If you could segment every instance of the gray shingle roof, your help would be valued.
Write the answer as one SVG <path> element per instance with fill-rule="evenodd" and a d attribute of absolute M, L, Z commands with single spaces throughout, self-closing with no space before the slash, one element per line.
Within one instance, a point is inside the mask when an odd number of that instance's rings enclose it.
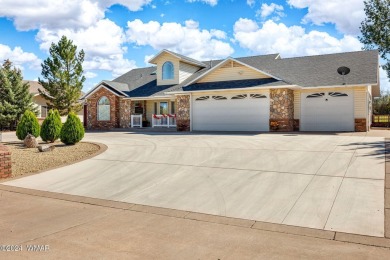
<path fill-rule="evenodd" d="M 298 85 L 302 87 L 314 87 L 343 85 L 345 79 L 346 85 L 363 84 L 377 84 L 378 66 L 378 53 L 375 49 L 374 51 L 363 51 L 333 54 L 311 56 L 292 58 L 277 58 L 278 54 L 265 55 L 236 58 L 239 61 L 283 80 L 264 83 L 260 86 L 271 86 L 291 84 Z M 123 83 L 114 87 L 132 97 L 147 97 L 160 96 L 167 92 L 186 91 L 201 90 L 223 89 L 222 85 L 226 88 L 239 88 L 239 83 L 252 85 L 254 81 L 229 81 L 229 84 L 223 83 L 192 84 L 186 87 L 186 85 L 203 74 L 210 70 L 210 62 L 213 68 L 224 60 L 203 61 L 207 66 L 194 73 L 194 74 L 178 85 L 158 86 L 155 73 L 157 67 L 150 67 L 135 69 L 128 72 L 110 82 L 110 86 L 116 83 Z M 344 78 L 336 72 L 340 66 L 348 66 L 352 71 Z M 379 88 L 373 90 L 373 96 L 378 95 Z"/>

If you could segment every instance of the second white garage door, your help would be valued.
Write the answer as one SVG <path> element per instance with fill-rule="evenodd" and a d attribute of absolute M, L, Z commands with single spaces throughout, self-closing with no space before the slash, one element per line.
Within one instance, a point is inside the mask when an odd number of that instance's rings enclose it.
<path fill-rule="evenodd" d="M 344 91 L 342 92 L 324 92 L 302 93 L 301 96 L 301 116 L 300 131 L 354 131 L 354 122 L 353 99 L 353 91 Z"/>
<path fill-rule="evenodd" d="M 269 97 L 267 93 L 260 94 L 258 93 L 248 93 L 246 94 L 239 94 L 223 95 L 225 94 L 211 95 L 193 96 L 192 105 L 192 122 L 193 130 L 198 131 L 269 131 Z"/>

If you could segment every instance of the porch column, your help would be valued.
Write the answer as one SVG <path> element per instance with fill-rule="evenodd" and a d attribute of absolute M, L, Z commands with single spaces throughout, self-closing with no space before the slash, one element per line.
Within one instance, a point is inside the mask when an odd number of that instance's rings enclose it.
<path fill-rule="evenodd" d="M 122 128 L 130 128 L 131 112 L 131 103 L 134 103 L 130 101 L 132 100 L 121 98 L 120 97 L 119 104 L 119 127 Z"/>
<path fill-rule="evenodd" d="M 177 131 L 190 131 L 190 95 L 180 95 L 176 96 L 176 102 L 177 112 L 176 116 Z"/>
<path fill-rule="evenodd" d="M 293 90 L 289 89 L 271 89 L 270 92 L 270 131 L 274 131 L 286 132 L 294 130 L 294 94 Z"/>

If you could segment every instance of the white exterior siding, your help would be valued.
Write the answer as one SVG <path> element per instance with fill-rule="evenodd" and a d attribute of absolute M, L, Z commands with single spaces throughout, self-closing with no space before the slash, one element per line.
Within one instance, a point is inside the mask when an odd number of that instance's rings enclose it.
<path fill-rule="evenodd" d="M 181 62 L 180 61 L 179 70 L 179 83 L 181 83 L 189 77 L 194 73 L 199 70 L 199 67 L 187 63 Z"/>
<path fill-rule="evenodd" d="M 300 119 L 301 117 L 301 92 L 296 90 L 294 90 L 294 119 Z"/>
<path fill-rule="evenodd" d="M 215 82 L 219 81 L 240 80 L 251 79 L 266 78 L 270 78 L 270 77 L 264 74 L 250 68 L 242 66 L 238 67 L 223 67 L 216 69 L 198 81 L 199 83 L 204 82 Z"/>

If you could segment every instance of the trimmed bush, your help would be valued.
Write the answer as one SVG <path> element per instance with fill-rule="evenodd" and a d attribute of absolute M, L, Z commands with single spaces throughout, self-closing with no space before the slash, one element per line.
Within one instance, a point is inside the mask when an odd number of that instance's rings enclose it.
<path fill-rule="evenodd" d="M 66 121 L 62 127 L 60 136 L 61 142 L 66 143 L 64 144 L 70 145 L 74 144 L 80 141 L 84 136 L 85 131 L 83 125 L 80 120 L 78 116 L 71 112 L 68 116 Z"/>
<path fill-rule="evenodd" d="M 34 136 L 34 137 L 38 137 L 40 133 L 40 126 L 38 120 L 36 116 L 32 111 L 26 110 L 22 117 L 17 126 L 16 134 L 19 140 L 24 140 L 27 135 L 30 134 Z"/>
<path fill-rule="evenodd" d="M 41 128 L 40 135 L 43 141 L 52 143 L 58 139 L 59 139 L 61 131 L 62 125 L 61 118 L 59 113 L 58 110 L 50 110 L 47 117 L 45 119 L 42 124 Z"/>

